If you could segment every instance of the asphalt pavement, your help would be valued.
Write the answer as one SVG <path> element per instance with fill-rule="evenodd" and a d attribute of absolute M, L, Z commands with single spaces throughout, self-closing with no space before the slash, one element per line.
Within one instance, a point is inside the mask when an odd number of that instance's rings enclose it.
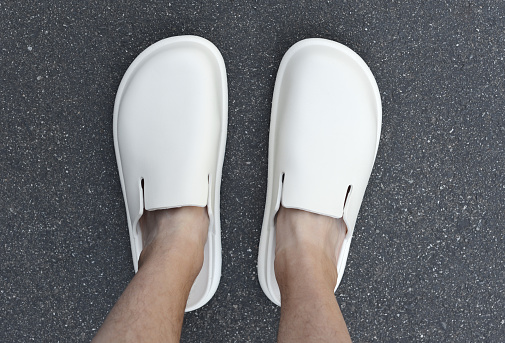
<path fill-rule="evenodd" d="M 280 310 L 263 295 L 257 279 L 256 263 L 266 190 L 268 139 L 271 101 L 276 72 L 285 50 L 301 39 L 318 36 L 348 45 L 365 60 L 376 77 L 383 103 L 383 129 L 377 159 L 360 212 L 344 278 L 336 294 L 354 342 L 505 342 L 505 62 L 505 2 L 498 0 L 472 1 L 189 1 L 2 1 L 0 7 L 0 342 L 85 342 L 91 339 L 134 274 L 126 218 L 113 147 L 112 118 L 115 93 L 128 66 L 141 51 L 162 38 L 185 34 L 199 35 L 212 41 L 220 50 L 226 63 L 229 86 L 229 126 L 221 193 L 223 273 L 217 293 L 205 307 L 186 315 L 182 335 L 182 342 L 275 342 Z"/>

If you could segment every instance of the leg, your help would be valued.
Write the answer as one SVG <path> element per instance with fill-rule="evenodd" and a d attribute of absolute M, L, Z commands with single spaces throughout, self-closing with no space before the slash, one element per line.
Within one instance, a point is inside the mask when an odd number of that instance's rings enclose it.
<path fill-rule="evenodd" d="M 278 342 L 351 342 L 350 337 L 344 320 L 334 294 L 334 290 L 337 280 L 337 257 L 346 233 L 345 223 L 340 219 L 336 219 L 299 210 L 281 208 L 277 214 L 275 271 L 281 294 L 282 301 L 280 322 L 278 336 Z"/>
<path fill-rule="evenodd" d="M 144 246 L 139 261 L 139 271 L 134 277 L 109 314 L 93 341 L 98 342 L 111 342 L 115 341 L 126 342 L 142 341 L 147 342 L 179 342 L 185 307 L 191 287 L 203 264 L 203 253 L 206 240 L 209 221 L 205 208 L 195 207 L 183 207 L 174 209 L 145 212 L 140 221 Z"/>

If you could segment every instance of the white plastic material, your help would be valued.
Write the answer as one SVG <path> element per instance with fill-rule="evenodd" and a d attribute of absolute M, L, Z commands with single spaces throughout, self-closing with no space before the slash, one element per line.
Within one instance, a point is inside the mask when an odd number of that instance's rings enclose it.
<path fill-rule="evenodd" d="M 380 95 L 375 79 L 364 61 L 353 51 L 341 44 L 323 39 L 307 39 L 297 43 L 288 50 L 281 62 L 275 84 L 272 107 L 269 148 L 269 167 L 266 205 L 259 249 L 258 270 L 261 287 L 270 300 L 280 306 L 281 300 L 274 270 L 275 248 L 275 216 L 281 204 L 286 208 L 293 208 L 338 218 L 343 217 L 348 229 L 338 260 L 338 280 L 335 291 L 342 278 L 357 217 L 374 162 L 379 142 L 382 116 Z M 346 201 L 346 195 L 350 185 L 350 191 Z"/>
<path fill-rule="evenodd" d="M 221 273 L 220 187 L 226 137 L 228 96 L 225 66 L 222 56 L 212 43 L 202 38 L 193 36 L 180 36 L 162 40 L 149 47 L 138 56 L 127 70 L 118 89 L 114 111 L 114 142 L 119 172 L 126 208 L 134 268 L 137 273 L 139 257 L 142 249 L 142 238 L 139 221 L 144 209 L 151 210 L 191 206 L 207 207 L 210 219 L 207 242 L 205 247 L 203 268 L 193 284 L 185 311 L 197 309 L 207 303 L 216 291 Z M 142 192 L 142 179 L 145 188 Z"/>

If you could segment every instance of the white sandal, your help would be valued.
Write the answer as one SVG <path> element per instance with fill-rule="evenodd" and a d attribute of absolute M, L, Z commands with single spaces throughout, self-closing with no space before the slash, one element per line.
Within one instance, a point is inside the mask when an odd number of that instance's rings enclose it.
<path fill-rule="evenodd" d="M 353 51 L 341 44 L 323 39 L 307 39 L 297 43 L 286 52 L 279 67 L 274 90 L 270 129 L 268 183 L 265 212 L 259 248 L 258 271 L 261 287 L 270 300 L 280 306 L 281 300 L 274 270 L 275 248 L 275 216 L 281 204 L 286 208 L 293 208 L 337 218 L 343 218 L 348 230 L 338 260 L 338 279 L 335 291 L 342 278 L 357 217 L 377 152 L 382 120 L 380 95 L 375 79 L 364 61 Z"/>
<path fill-rule="evenodd" d="M 162 40 L 150 46 L 137 57 L 125 73 L 117 93 L 114 111 L 114 142 L 120 178 L 126 207 L 134 269 L 138 271 L 138 261 L 142 248 L 142 238 L 139 222 L 144 210 L 152 210 L 191 206 L 207 207 L 210 220 L 203 267 L 193 285 L 186 307 L 186 311 L 195 310 L 209 301 L 216 291 L 221 275 L 220 188 L 227 128 L 227 113 L 228 101 L 226 71 L 223 59 L 217 48 L 210 42 L 202 38 L 193 36 L 180 36 Z"/>

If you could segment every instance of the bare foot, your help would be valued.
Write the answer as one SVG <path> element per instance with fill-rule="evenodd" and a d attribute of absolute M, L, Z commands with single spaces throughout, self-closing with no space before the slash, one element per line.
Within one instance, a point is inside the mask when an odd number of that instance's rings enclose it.
<path fill-rule="evenodd" d="M 206 242 L 209 222 L 206 208 L 194 207 L 184 207 L 174 209 L 151 211 L 145 211 L 140 221 L 140 225 L 142 232 L 143 248 L 139 261 L 139 270 L 107 317 L 104 323 L 94 339 L 94 342 L 178 342 L 180 338 L 185 306 L 193 283 L 201 269 L 204 257 L 204 246 Z"/>
<path fill-rule="evenodd" d="M 292 273 L 309 272 L 324 276 L 324 280 L 320 280 L 333 290 L 337 281 L 337 261 L 347 230 L 345 223 L 341 218 L 337 219 L 296 209 L 287 209 L 281 206 L 276 219 L 276 232 L 275 267 L 276 277 L 280 285 Z"/>
<path fill-rule="evenodd" d="M 288 209 L 281 207 L 276 217 L 276 230 L 275 273 L 280 291 L 282 304 L 281 309 L 281 317 L 278 335 L 278 342 L 350 342 L 349 334 L 334 293 L 334 288 L 338 279 L 337 268 L 337 260 L 346 232 L 346 226 L 343 220 L 294 209 Z"/>
<path fill-rule="evenodd" d="M 163 256 L 169 251 L 174 252 L 178 251 L 188 256 L 193 256 L 195 253 L 200 261 L 199 265 L 203 264 L 203 248 L 206 242 L 209 223 L 209 219 L 206 208 L 189 206 L 185 207 L 150 211 L 145 211 L 139 222 L 141 227 L 142 235 L 143 249 L 139 259 L 139 268 L 155 255 Z"/>

